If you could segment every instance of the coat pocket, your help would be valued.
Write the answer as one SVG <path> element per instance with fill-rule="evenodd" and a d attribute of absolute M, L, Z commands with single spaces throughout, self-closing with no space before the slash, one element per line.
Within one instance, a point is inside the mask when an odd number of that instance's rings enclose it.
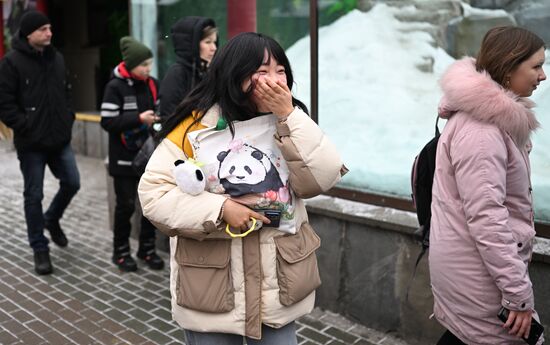
<path fill-rule="evenodd" d="M 234 307 L 234 295 L 232 283 L 230 259 L 231 253 L 231 240 L 214 240 L 198 241 L 191 239 L 179 237 L 175 255 L 175 259 L 179 266 L 176 284 L 176 298 L 177 304 L 183 307 L 204 312 L 219 313 L 231 311 Z"/>
<path fill-rule="evenodd" d="M 320 239 L 308 223 L 303 223 L 300 229 L 296 234 L 273 238 L 277 249 L 277 275 L 279 286 L 279 298 L 282 305 L 289 306 L 305 298 L 321 284 L 315 251 L 320 245 Z"/>

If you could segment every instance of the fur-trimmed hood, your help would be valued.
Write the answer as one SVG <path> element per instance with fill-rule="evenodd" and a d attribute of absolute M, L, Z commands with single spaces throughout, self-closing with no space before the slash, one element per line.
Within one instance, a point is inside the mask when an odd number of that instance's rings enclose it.
<path fill-rule="evenodd" d="M 532 101 L 526 98 L 520 97 L 511 91 L 505 89 L 491 78 L 487 71 L 477 72 L 474 58 L 466 57 L 451 65 L 441 78 L 440 83 L 444 95 L 439 104 L 439 117 L 448 118 L 458 111 L 463 112 L 482 122 L 493 124 L 510 135 L 518 147 L 522 147 L 528 143 L 531 132 L 538 128 L 539 124 L 532 110 L 535 105 Z"/>

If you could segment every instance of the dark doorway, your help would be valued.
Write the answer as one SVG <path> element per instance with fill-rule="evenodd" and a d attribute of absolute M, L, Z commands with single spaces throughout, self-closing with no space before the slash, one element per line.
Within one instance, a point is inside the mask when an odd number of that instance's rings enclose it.
<path fill-rule="evenodd" d="M 51 20 L 54 34 L 53 43 L 64 55 L 70 82 L 72 86 L 73 105 L 76 111 L 96 111 L 99 107 L 103 94 L 104 87 L 109 79 L 112 69 L 120 62 L 119 38 L 129 34 L 129 9 L 127 0 L 51 0 L 47 2 L 48 14 Z"/>

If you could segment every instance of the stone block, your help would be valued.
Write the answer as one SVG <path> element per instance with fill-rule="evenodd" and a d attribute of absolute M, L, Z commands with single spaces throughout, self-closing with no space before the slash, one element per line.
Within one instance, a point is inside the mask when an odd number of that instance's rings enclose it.
<path fill-rule="evenodd" d="M 347 224 L 345 244 L 343 250 L 346 256 L 344 260 L 346 279 L 345 294 L 341 298 L 346 307 L 347 314 L 364 324 L 382 330 L 394 330 L 399 328 L 399 302 L 395 294 L 396 278 L 396 265 L 398 254 L 398 248 L 399 234 L 356 223 Z"/>
<path fill-rule="evenodd" d="M 310 219 L 311 225 L 315 230 L 321 239 L 321 248 L 316 252 L 317 256 L 322 284 L 316 291 L 316 304 L 325 309 L 336 311 L 340 309 L 339 299 L 341 272 L 341 253 L 340 249 L 342 233 L 343 222 L 337 220 L 333 218 L 320 216 L 316 216 Z"/>
<path fill-rule="evenodd" d="M 75 121 L 73 125 L 72 132 L 71 146 L 75 154 L 86 155 L 86 123 L 82 121 Z"/>
<path fill-rule="evenodd" d="M 399 255 L 397 261 L 396 277 L 397 283 L 396 290 L 400 303 L 400 309 L 399 311 L 401 323 L 400 332 L 407 335 L 408 339 L 416 339 L 422 342 L 429 340 L 429 343 L 436 343 L 440 336 L 445 331 L 435 319 L 428 318 L 432 314 L 433 306 L 433 296 L 431 291 L 428 262 L 428 251 L 424 254 L 416 269 L 414 278 L 412 274 L 415 269 L 415 264 L 421 249 L 421 245 L 416 241 L 411 238 L 401 237 L 399 241 Z"/>
<path fill-rule="evenodd" d="M 546 42 L 550 42 L 550 30 L 547 29 L 550 27 L 550 4 L 545 4 L 533 5 L 519 9 L 519 11 L 515 12 L 514 16 L 519 26 L 523 27 L 535 33 L 540 37 Z"/>
<path fill-rule="evenodd" d="M 106 152 L 104 152 L 102 142 L 106 139 L 104 134 L 106 133 L 101 127 L 99 123 L 95 122 L 85 122 L 85 130 L 86 146 L 86 150 L 85 155 L 90 157 L 99 158 L 103 158 L 106 156 Z"/>
<path fill-rule="evenodd" d="M 460 58 L 465 55 L 470 56 L 476 56 L 479 50 L 483 37 L 488 30 L 496 26 L 515 25 L 515 20 L 510 14 L 500 16 L 494 15 L 489 15 L 485 16 L 481 15 L 473 15 L 465 17 L 459 17 L 454 19 L 449 22 L 446 32 L 447 52 L 455 58 Z"/>
<path fill-rule="evenodd" d="M 470 2 L 471 6 L 484 9 L 500 9 L 505 8 L 517 0 L 471 0 Z"/>
<path fill-rule="evenodd" d="M 539 315 L 543 325 L 547 330 L 550 329 L 550 266 L 547 262 L 533 261 L 530 264 L 529 269 L 530 277 L 533 285 L 535 298 L 535 308 Z"/>
<path fill-rule="evenodd" d="M 84 120 L 75 120 L 72 131 L 72 142 L 71 140 L 72 147 L 75 153 L 86 156 L 96 158 L 105 158 L 108 153 L 108 133 L 102 129 L 99 122 Z"/>

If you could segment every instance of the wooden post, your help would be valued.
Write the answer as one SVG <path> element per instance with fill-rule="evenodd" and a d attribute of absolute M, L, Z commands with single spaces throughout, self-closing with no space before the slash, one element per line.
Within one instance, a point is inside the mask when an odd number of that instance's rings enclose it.
<path fill-rule="evenodd" d="M 318 112 L 318 95 L 319 91 L 318 82 L 318 63 L 319 65 L 318 56 L 319 39 L 318 30 L 318 0 L 310 0 L 310 74 L 310 98 L 310 114 L 312 119 L 317 123 L 319 123 Z"/>
<path fill-rule="evenodd" d="M 3 57 L 5 53 L 4 40 L 4 30 L 3 11 L 3 1 L 0 1 L 0 58 L 2 58 Z"/>
<path fill-rule="evenodd" d="M 239 33 L 244 32 L 256 32 L 256 0 L 227 0 L 227 12 L 228 38 L 232 38 Z"/>

